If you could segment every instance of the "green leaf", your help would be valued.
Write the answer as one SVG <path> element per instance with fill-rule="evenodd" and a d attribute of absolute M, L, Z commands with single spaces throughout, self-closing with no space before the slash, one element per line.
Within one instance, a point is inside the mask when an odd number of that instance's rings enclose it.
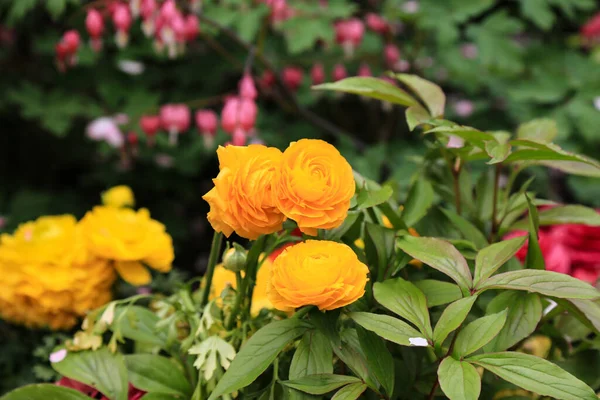
<path fill-rule="evenodd" d="M 487 240 L 481 231 L 474 225 L 469 221 L 464 218 L 455 212 L 451 210 L 440 208 L 440 209 L 446 216 L 455 227 L 460 231 L 464 238 L 472 242 L 479 249 L 484 247 L 488 245 Z"/>
<path fill-rule="evenodd" d="M 545 261 L 540 246 L 538 238 L 539 222 L 537 210 L 536 206 L 532 202 L 527 195 L 525 195 L 527 202 L 529 211 L 528 216 L 529 221 L 528 228 L 529 235 L 528 236 L 528 249 L 525 262 L 525 267 L 529 269 L 545 270 Z"/>
<path fill-rule="evenodd" d="M 265 371 L 285 346 L 290 342 L 308 330 L 310 325 L 298 319 L 289 319 L 270 323 L 259 330 L 249 339 L 241 349 L 232 362 L 229 368 L 220 380 L 208 399 L 215 400 L 220 396 L 231 393 L 252 383 L 261 373 Z"/>
<path fill-rule="evenodd" d="M 509 141 L 514 146 L 520 146 L 520 148 L 512 153 L 506 160 L 507 163 L 511 162 L 522 161 L 568 161 L 586 164 L 594 169 L 598 173 L 600 169 L 600 164 L 597 160 L 564 150 L 557 145 L 552 143 L 542 143 L 530 140 L 520 139 Z M 551 166 L 555 165 L 552 162 Z"/>
<path fill-rule="evenodd" d="M 539 221 L 539 225 L 544 226 L 562 224 L 583 224 L 591 226 L 600 226 L 600 214 L 592 208 L 579 205 L 566 205 L 562 206 L 558 206 L 543 210 L 538 212 Z M 526 229 L 527 224 L 527 220 L 522 220 L 511 226 L 511 230 L 518 229 Z"/>
<path fill-rule="evenodd" d="M 334 395 L 330 400 L 355 400 L 359 398 L 362 393 L 367 389 L 367 385 L 363 383 L 357 382 L 358 383 L 353 383 L 345 386 L 337 392 Z"/>
<path fill-rule="evenodd" d="M 487 314 L 497 313 L 503 310 L 508 310 L 506 321 L 505 325 L 495 338 L 483 348 L 485 352 L 503 351 L 513 346 L 533 333 L 542 317 L 542 303 L 538 294 L 512 291 L 507 291 L 499 294 L 489 303 L 486 310 Z"/>
<path fill-rule="evenodd" d="M 433 133 L 448 136 L 456 136 L 477 147 L 484 149 L 487 141 L 496 141 L 493 135 L 467 126 L 440 126 L 424 132 L 426 134 Z"/>
<path fill-rule="evenodd" d="M 449 305 L 442 314 L 435 327 L 433 334 L 433 340 L 436 346 L 437 347 L 441 347 L 443 343 L 450 333 L 458 328 L 465 320 L 477 298 L 477 296 L 471 296 L 456 301 Z"/>
<path fill-rule="evenodd" d="M 111 400 L 127 400 L 128 390 L 128 382 L 127 371 L 124 359 L 121 354 L 113 354 L 105 347 L 95 351 L 68 352 L 66 357 L 60 362 L 52 363 L 53 368 L 62 375 L 98 389 L 104 395 Z"/>
<path fill-rule="evenodd" d="M 478 400 L 481 390 L 481 379 L 474 366 L 467 362 L 463 361 L 458 361 L 451 357 L 447 357 L 443 359 L 438 368 L 438 377 L 440 386 L 445 395 L 451 400 Z"/>
<path fill-rule="evenodd" d="M 348 315 L 358 324 L 364 328 L 375 333 L 381 337 L 389 341 L 405 346 L 411 346 L 410 339 L 419 338 L 422 334 L 404 321 L 387 315 L 376 314 L 364 312 L 353 312 Z"/>
<path fill-rule="evenodd" d="M 439 86 L 416 75 L 406 74 L 395 74 L 396 78 L 407 86 L 420 97 L 427 107 L 431 115 L 435 118 L 439 118 L 443 117 L 445 105 L 445 95 Z"/>
<path fill-rule="evenodd" d="M 380 282 L 375 283 L 373 287 L 373 293 L 376 301 L 391 311 L 413 323 L 428 340 L 432 337 L 432 331 L 430 319 L 425 296 L 414 284 L 401 278 L 396 278 Z"/>
<path fill-rule="evenodd" d="M 479 282 L 487 279 L 491 276 L 515 254 L 526 242 L 526 237 L 518 237 L 496 243 L 495 243 L 480 250 L 477 255 L 475 261 L 474 284 L 476 287 Z"/>
<path fill-rule="evenodd" d="M 383 203 L 387 201 L 393 194 L 393 189 L 389 186 L 385 185 L 380 188 L 376 189 L 369 189 L 363 188 L 359 190 L 357 197 L 357 209 L 365 209 L 373 207 Z"/>
<path fill-rule="evenodd" d="M 412 257 L 447 275 L 459 285 L 464 290 L 472 287 L 472 279 L 470 270 L 465 259 L 456 248 L 447 242 L 436 238 L 420 237 L 404 236 L 397 241 L 397 246 Z"/>
<path fill-rule="evenodd" d="M 551 119 L 544 118 L 540 119 L 536 119 L 520 125 L 517 131 L 517 138 L 520 139 L 529 140 L 542 143 L 550 143 L 555 139 L 558 133 L 558 128 L 555 121 Z M 536 1 L 547 1 L 545 0 L 533 0 Z M 522 1 L 522 4 L 527 2 Z"/>
<path fill-rule="evenodd" d="M 58 386 L 54 384 L 32 384 L 18 388 L 0 397 L 0 400 L 50 400 L 54 399 L 67 400 L 88 400 L 91 398 L 74 389 Z"/>
<path fill-rule="evenodd" d="M 427 279 L 413 282 L 426 296 L 428 307 L 433 307 L 453 302 L 461 298 L 462 297 L 462 293 L 459 287 L 453 283 Z"/>
<path fill-rule="evenodd" d="M 393 393 L 395 380 L 394 371 L 394 361 L 392 356 L 385 343 L 377 334 L 365 329 L 359 327 L 357 330 L 359 341 L 365 355 L 369 370 L 381 384 L 387 394 L 391 397 Z"/>
<path fill-rule="evenodd" d="M 501 143 L 494 141 L 489 141 L 485 143 L 485 150 L 488 155 L 491 159 L 487 164 L 496 164 L 504 161 L 509 155 L 511 151 L 511 145 L 508 143 Z"/>
<path fill-rule="evenodd" d="M 590 301 L 592 300 L 570 300 L 569 302 L 579 311 L 588 323 L 586 325 L 590 326 L 595 330 L 597 334 L 600 334 L 600 300 Z M 572 312 L 571 310 L 568 311 Z"/>
<path fill-rule="evenodd" d="M 255 37 L 259 30 L 264 16 L 267 16 L 269 12 L 269 8 L 260 3 L 257 7 L 251 8 L 240 14 L 237 20 L 237 27 L 238 35 L 245 41 L 250 43 L 254 42 Z"/>
<path fill-rule="evenodd" d="M 185 397 L 191 397 L 192 392 L 192 388 L 182 372 L 175 363 L 165 357 L 149 354 L 125 355 L 125 360 L 128 372 L 129 382 L 137 388 L 147 392 L 179 395 Z"/>
<path fill-rule="evenodd" d="M 548 0 L 520 0 L 521 12 L 523 15 L 541 29 L 547 31 L 551 28 L 555 20 L 555 16 L 550 5 Z"/>
<path fill-rule="evenodd" d="M 453 356 L 462 358 L 476 351 L 491 341 L 501 330 L 505 323 L 507 315 L 507 309 L 501 312 L 485 316 L 474 321 L 465 326 L 458 334 L 453 351 Z"/>
<path fill-rule="evenodd" d="M 420 179 L 416 179 L 409 191 L 402 213 L 402 218 L 408 227 L 413 227 L 420 219 L 426 215 L 428 209 L 433 205 L 434 193 L 431 183 L 422 177 Z"/>
<path fill-rule="evenodd" d="M 140 399 L 143 400 L 181 400 L 180 396 L 171 395 L 162 393 L 147 393 Z"/>
<path fill-rule="evenodd" d="M 291 362 L 289 373 L 289 379 L 297 379 L 308 375 L 321 374 L 329 374 L 333 373 L 333 355 L 331 346 L 326 336 L 318 330 L 310 330 L 304 334 L 295 352 Z M 295 390 L 290 390 L 290 400 L 310 399 L 311 396 Z"/>
<path fill-rule="evenodd" d="M 115 316 L 115 321 L 116 327 L 112 328 L 115 331 L 119 331 L 122 336 L 129 339 L 146 343 L 153 344 L 163 347 L 167 341 L 164 332 L 158 332 L 156 326 L 159 321 L 158 316 L 146 308 L 139 306 L 131 306 L 117 309 Z"/>
<path fill-rule="evenodd" d="M 288 387 L 307 393 L 317 395 L 322 395 L 345 385 L 353 383 L 362 383 L 357 377 L 332 374 L 314 374 L 316 375 L 311 375 L 297 379 L 285 381 L 280 381 L 280 383 Z"/>
<path fill-rule="evenodd" d="M 412 106 L 419 103 L 407 93 L 393 84 L 379 78 L 367 77 L 351 77 L 331 83 L 326 83 L 312 87 L 316 90 L 329 90 L 355 94 L 386 101 L 394 104 L 398 104 L 406 106 Z"/>
<path fill-rule="evenodd" d="M 548 396 L 563 400 L 597 400 L 597 397 L 592 389 L 583 382 L 554 364 L 541 358 L 517 352 L 501 352 L 499 353 L 491 353 L 470 357 L 467 361 L 479 365 L 503 379 L 524 389 L 544 396 Z"/>
<path fill-rule="evenodd" d="M 11 7 L 8 15 L 7 20 L 8 25 L 12 27 L 18 22 L 26 16 L 26 14 L 34 9 L 37 3 L 37 0 L 20 0 L 12 2 L 12 7 Z"/>
<path fill-rule="evenodd" d="M 394 251 L 394 247 L 395 231 L 384 227 L 378 224 L 368 222 L 364 224 L 366 233 L 365 242 L 365 251 L 368 262 L 376 276 L 377 280 L 383 280 L 390 259 Z"/>
<path fill-rule="evenodd" d="M 585 299 L 594 299 L 600 297 L 600 292 L 589 284 L 580 280 L 564 274 L 555 272 L 539 270 L 518 270 L 500 274 L 479 282 L 477 290 L 500 289 L 505 289 L 522 290 L 560 298 Z"/>
<path fill-rule="evenodd" d="M 282 26 L 286 42 L 287 48 L 290 54 L 295 55 L 312 49 L 317 41 L 322 40 L 325 42 L 331 42 L 334 37 L 334 27 L 328 19 L 305 17 L 297 17 L 284 22 Z"/>
<path fill-rule="evenodd" d="M 52 18 L 55 21 L 63 14 L 66 8 L 66 0 L 46 0 L 46 7 Z"/>
<path fill-rule="evenodd" d="M 407 108 L 405 114 L 408 127 L 412 131 L 418 126 L 423 124 L 432 119 L 431 115 L 429 113 L 425 108 L 420 105 L 414 105 Z"/>

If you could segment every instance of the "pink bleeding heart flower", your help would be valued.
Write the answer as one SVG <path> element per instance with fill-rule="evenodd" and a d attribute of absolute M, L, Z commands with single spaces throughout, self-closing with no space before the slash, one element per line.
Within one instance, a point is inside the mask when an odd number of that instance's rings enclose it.
<path fill-rule="evenodd" d="M 300 68 L 292 66 L 288 66 L 283 69 L 282 74 L 282 78 L 287 87 L 288 87 L 293 91 L 297 91 L 301 84 L 303 79 L 303 72 Z"/>
<path fill-rule="evenodd" d="M 169 104 L 161 106 L 160 113 L 161 124 L 169 133 L 169 140 L 172 145 L 176 145 L 178 136 L 179 134 L 188 130 L 191 122 L 191 112 L 187 105 L 183 104 Z"/>
<path fill-rule="evenodd" d="M 334 81 L 338 81 L 344 79 L 348 76 L 345 66 L 342 64 L 336 64 L 333 69 L 332 76 Z"/>
<path fill-rule="evenodd" d="M 87 14 L 85 22 L 86 29 L 91 38 L 90 43 L 93 50 L 97 52 L 101 50 L 102 46 L 102 39 L 101 39 L 104 29 L 104 21 L 101 14 L 98 10 L 94 9 L 90 9 Z"/>
<path fill-rule="evenodd" d="M 387 44 L 384 49 L 384 56 L 386 64 L 391 68 L 395 67 L 397 63 L 400 59 L 400 51 L 398 47 L 392 44 Z"/>
<path fill-rule="evenodd" d="M 185 17 L 184 28 L 184 36 L 186 41 L 192 41 L 196 39 L 200 31 L 200 27 L 198 17 L 195 15 L 191 14 Z"/>
<path fill-rule="evenodd" d="M 246 73 L 243 76 L 239 83 L 239 92 L 241 97 L 244 98 L 253 100 L 257 98 L 258 94 L 251 75 Z"/>
<path fill-rule="evenodd" d="M 373 31 L 380 34 L 386 34 L 390 29 L 389 25 L 384 18 L 377 14 L 373 13 L 368 13 L 365 18 L 365 21 L 368 28 Z"/>
<path fill-rule="evenodd" d="M 221 124 L 224 130 L 232 135 L 237 128 L 241 128 L 246 132 L 248 132 L 254 128 L 258 111 L 256 104 L 253 100 L 237 97 L 230 97 L 226 101 L 221 114 Z"/>
<path fill-rule="evenodd" d="M 128 42 L 129 38 L 128 32 L 130 28 L 132 22 L 132 18 L 129 7 L 127 5 L 119 3 L 115 8 L 112 17 L 113 23 L 117 31 L 116 40 L 117 46 L 122 48 L 126 46 Z"/>
<path fill-rule="evenodd" d="M 312 84 L 314 85 L 318 85 L 324 82 L 325 80 L 325 72 L 323 64 L 319 63 L 316 63 L 312 68 L 311 72 L 311 76 Z"/>
<path fill-rule="evenodd" d="M 356 75 L 363 77 L 368 77 L 372 76 L 371 70 L 368 64 L 364 63 L 359 67 L 358 74 Z"/>

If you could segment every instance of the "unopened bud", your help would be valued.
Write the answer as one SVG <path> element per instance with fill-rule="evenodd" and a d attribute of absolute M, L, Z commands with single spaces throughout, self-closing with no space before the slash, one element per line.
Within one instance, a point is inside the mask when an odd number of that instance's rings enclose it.
<path fill-rule="evenodd" d="M 243 270 L 246 264 L 247 256 L 247 251 L 242 247 L 236 243 L 234 243 L 233 247 L 229 249 L 223 254 L 222 263 L 225 268 L 231 271 L 237 272 Z"/>

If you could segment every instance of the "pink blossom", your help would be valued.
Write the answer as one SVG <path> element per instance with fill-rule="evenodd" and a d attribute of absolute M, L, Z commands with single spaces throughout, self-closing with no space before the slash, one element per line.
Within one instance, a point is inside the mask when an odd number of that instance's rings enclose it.
<path fill-rule="evenodd" d="M 387 44 L 384 49 L 384 57 L 387 65 L 391 67 L 393 67 L 399 61 L 400 57 L 400 51 L 397 46 L 396 46 L 392 44 Z"/>
<path fill-rule="evenodd" d="M 132 23 L 132 19 L 129 7 L 124 4 L 119 3 L 115 8 L 112 17 L 113 23 L 117 31 L 116 42 L 119 47 L 125 47 L 128 42 L 128 32 Z"/>
<path fill-rule="evenodd" d="M 340 21 L 335 24 L 336 40 L 343 48 L 346 55 L 351 56 L 356 48 L 360 45 L 364 34 L 364 23 L 359 19 L 354 18 L 346 20 Z"/>
<path fill-rule="evenodd" d="M 103 33 L 104 27 L 104 22 L 101 14 L 98 10 L 94 9 L 90 9 L 87 14 L 85 22 L 86 28 L 88 33 L 92 38 L 96 38 L 100 37 Z"/>
<path fill-rule="evenodd" d="M 198 16 L 191 14 L 185 18 L 184 32 L 185 40 L 190 41 L 195 40 L 198 35 L 200 31 Z"/>
<path fill-rule="evenodd" d="M 464 139 L 458 136 L 454 135 L 450 135 L 449 138 L 448 142 L 446 146 L 448 148 L 460 148 L 464 147 Z"/>
<path fill-rule="evenodd" d="M 460 100 L 453 104 L 453 106 L 454 110 L 458 116 L 465 118 L 466 118 L 472 115 L 474 111 L 474 105 L 471 101 L 467 100 Z"/>
<path fill-rule="evenodd" d="M 317 63 L 312 67 L 311 74 L 312 84 L 314 85 L 318 85 L 324 82 L 325 80 L 325 73 L 324 69 L 323 64 L 319 63 Z"/>
<path fill-rule="evenodd" d="M 469 59 L 474 59 L 477 57 L 478 53 L 478 48 L 475 44 L 471 43 L 466 43 L 461 46 L 461 53 L 464 58 Z"/>
<path fill-rule="evenodd" d="M 237 97 L 232 97 L 227 99 L 223 108 L 221 115 L 221 124 L 224 130 L 232 135 L 237 127 L 241 127 L 244 131 L 248 132 L 254 127 L 258 111 L 256 104 L 253 100 Z"/>
<path fill-rule="evenodd" d="M 70 30 L 65 32 L 63 36 L 62 40 L 66 47 L 65 48 L 67 52 L 73 55 L 78 51 L 79 46 L 81 42 L 80 35 L 76 30 Z"/>
<path fill-rule="evenodd" d="M 377 14 L 373 13 L 368 13 L 365 18 L 365 21 L 368 28 L 377 33 L 382 34 L 389 32 L 390 28 L 388 23 L 386 22 L 384 18 Z"/>
<path fill-rule="evenodd" d="M 241 97 L 253 100 L 257 98 L 258 94 L 251 75 L 246 73 L 243 76 L 239 83 L 239 92 Z"/>
<path fill-rule="evenodd" d="M 96 141 L 104 141 L 115 148 L 121 148 L 124 143 L 124 138 L 122 133 L 114 119 L 109 117 L 101 117 L 91 122 L 86 129 L 86 133 L 89 138 Z"/>
<path fill-rule="evenodd" d="M 156 0 L 142 0 L 140 9 L 140 13 L 142 17 L 142 29 L 145 35 L 149 38 L 154 32 L 155 26 L 154 21 L 157 11 Z"/>
<path fill-rule="evenodd" d="M 581 27 L 580 32 L 583 37 L 590 40 L 596 39 L 600 38 L 600 12 L 598 12 Z"/>
<path fill-rule="evenodd" d="M 368 77 L 372 76 L 371 70 L 368 64 L 364 63 L 359 67 L 358 74 L 356 75 L 363 77 Z"/>
<path fill-rule="evenodd" d="M 188 130 L 191 122 L 191 113 L 189 108 L 184 104 L 168 104 L 161 107 L 160 112 L 161 125 L 169 132 L 169 139 L 171 144 L 175 145 L 177 142 L 177 135 Z"/>
<path fill-rule="evenodd" d="M 259 84 L 262 89 L 264 90 L 268 90 L 274 86 L 276 79 L 275 75 L 272 71 L 268 70 L 265 70 L 259 80 Z"/>
<path fill-rule="evenodd" d="M 303 72 L 300 68 L 292 66 L 288 66 L 283 69 L 282 74 L 282 78 L 284 82 L 292 91 L 296 91 L 300 86 L 302 82 L 303 78 Z"/>
<path fill-rule="evenodd" d="M 243 146 L 246 144 L 247 136 L 246 132 L 240 127 L 239 127 L 234 130 L 234 131 L 232 135 L 232 145 L 237 146 Z"/>
<path fill-rule="evenodd" d="M 196 124 L 199 131 L 204 135 L 208 135 L 213 136 L 216 134 L 218 123 L 218 119 L 217 115 L 214 111 L 210 110 L 198 110 L 195 115 Z"/>
<path fill-rule="evenodd" d="M 333 69 L 332 76 L 334 81 L 338 81 L 346 78 L 348 74 L 347 73 L 345 66 L 342 64 L 336 64 Z"/>

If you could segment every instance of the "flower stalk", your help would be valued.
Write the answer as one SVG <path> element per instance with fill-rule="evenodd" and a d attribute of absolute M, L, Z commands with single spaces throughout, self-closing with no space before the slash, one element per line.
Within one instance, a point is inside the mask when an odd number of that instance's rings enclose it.
<path fill-rule="evenodd" d="M 220 252 L 222 242 L 223 234 L 219 232 L 214 232 L 209 258 L 207 269 L 205 274 L 205 278 L 204 287 L 199 307 L 202 310 L 207 303 L 210 293 L 210 291 L 215 269 Z"/>

